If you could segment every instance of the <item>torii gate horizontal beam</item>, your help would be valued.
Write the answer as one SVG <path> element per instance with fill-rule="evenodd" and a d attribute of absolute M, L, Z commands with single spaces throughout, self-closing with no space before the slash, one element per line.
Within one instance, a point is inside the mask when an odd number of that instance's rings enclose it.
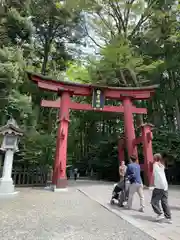
<path fill-rule="evenodd" d="M 121 104 L 121 106 L 104 106 L 103 109 L 95 109 L 89 104 L 85 104 L 73 102 L 71 100 L 70 105 L 70 109 L 75 110 L 95 111 L 102 112 L 111 112 L 122 113 L 124 112 L 124 108 Z M 41 102 L 41 106 L 45 107 L 54 108 L 60 108 L 60 99 L 56 100 L 42 100 Z M 134 106 L 132 107 L 132 111 L 133 113 L 142 114 L 147 114 L 147 109 L 145 108 L 138 108 Z"/>
<path fill-rule="evenodd" d="M 92 94 L 93 89 L 97 88 L 102 90 L 106 99 L 117 99 L 122 100 L 124 96 L 127 96 L 135 100 L 146 100 L 153 96 L 156 88 L 159 86 L 157 85 L 142 87 L 114 87 L 102 86 L 90 84 L 84 84 L 71 82 L 63 81 L 59 81 L 55 80 L 51 77 L 45 77 L 45 76 L 30 72 L 26 72 L 28 73 L 29 80 L 30 79 L 37 84 L 39 88 L 49 91 L 57 92 L 58 94 L 59 89 L 63 88 L 65 90 L 63 91 L 68 91 L 72 92 L 74 96 L 91 96 Z"/>

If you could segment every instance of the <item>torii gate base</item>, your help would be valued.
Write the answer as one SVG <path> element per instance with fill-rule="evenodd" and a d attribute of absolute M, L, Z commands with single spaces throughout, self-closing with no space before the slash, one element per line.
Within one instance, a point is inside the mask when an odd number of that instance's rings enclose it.
<path fill-rule="evenodd" d="M 134 113 L 139 114 L 147 114 L 147 109 L 143 108 L 138 108 L 133 105 L 133 100 L 147 100 L 154 94 L 155 90 L 158 86 L 152 86 L 141 88 L 121 88 L 102 86 L 98 86 L 52 80 L 52 78 L 28 72 L 29 79 L 36 83 L 38 87 L 50 91 L 56 92 L 60 95 L 61 99 L 57 99 L 56 101 L 42 100 L 41 106 L 46 107 L 51 107 L 59 109 L 59 126 L 57 135 L 56 154 L 54 165 L 52 184 L 53 184 L 53 190 L 64 189 L 67 187 L 66 167 L 67 157 L 67 144 L 69 120 L 69 110 L 81 110 L 105 112 L 109 112 L 124 113 L 125 142 L 129 157 L 133 154 L 138 157 L 137 149 L 137 145 L 140 140 L 136 139 L 135 134 L 133 115 Z M 151 130 L 149 125 L 144 125 L 142 128 L 141 142 L 143 143 L 144 157 L 144 169 L 147 176 L 147 184 L 150 185 L 151 181 L 151 172 L 150 163 L 152 160 L 152 142 L 151 144 L 152 137 Z M 72 96 L 92 96 L 93 100 L 92 105 L 73 102 L 71 99 Z M 105 99 L 114 99 L 122 101 L 122 105 L 118 106 L 111 106 L 105 105 Z M 120 148 L 119 156 L 123 159 L 122 151 Z"/>

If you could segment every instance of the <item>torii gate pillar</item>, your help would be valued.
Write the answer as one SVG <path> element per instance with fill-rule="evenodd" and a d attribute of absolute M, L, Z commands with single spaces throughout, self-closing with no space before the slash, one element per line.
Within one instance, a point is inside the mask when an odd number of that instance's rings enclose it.
<path fill-rule="evenodd" d="M 135 155 L 138 159 L 137 146 L 133 144 L 134 139 L 136 138 L 135 135 L 134 123 L 133 116 L 132 108 L 133 108 L 132 102 L 130 97 L 126 97 L 126 95 L 123 99 L 124 113 L 124 127 L 125 133 L 126 145 L 128 153 L 128 156 Z"/>
<path fill-rule="evenodd" d="M 52 187 L 54 191 L 58 191 L 58 189 L 65 189 L 67 186 L 66 166 L 67 158 L 67 141 L 68 135 L 69 117 L 70 97 L 70 93 L 65 91 L 61 93 L 61 97 L 59 115 L 59 126 L 57 135 L 56 150 L 56 154 L 55 158 L 53 174 L 52 183 Z"/>
<path fill-rule="evenodd" d="M 153 136 L 152 131 L 153 125 L 151 124 L 146 124 L 148 123 L 141 125 L 142 142 L 143 146 L 144 164 L 144 170 L 146 179 L 147 186 L 152 186 L 153 180 L 153 153 L 152 142 Z"/>

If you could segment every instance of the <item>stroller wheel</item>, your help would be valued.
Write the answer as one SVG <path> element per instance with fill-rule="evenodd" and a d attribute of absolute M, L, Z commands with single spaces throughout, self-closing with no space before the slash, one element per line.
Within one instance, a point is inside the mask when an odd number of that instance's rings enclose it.
<path fill-rule="evenodd" d="M 114 199 L 111 199 L 110 204 L 112 205 L 116 204 L 115 203 Z"/>
<path fill-rule="evenodd" d="M 118 205 L 119 207 L 123 207 L 124 199 L 124 193 L 122 191 L 119 195 L 118 201 Z"/>
<path fill-rule="evenodd" d="M 124 206 L 123 203 L 119 202 L 118 201 L 118 205 L 119 207 L 123 207 Z"/>

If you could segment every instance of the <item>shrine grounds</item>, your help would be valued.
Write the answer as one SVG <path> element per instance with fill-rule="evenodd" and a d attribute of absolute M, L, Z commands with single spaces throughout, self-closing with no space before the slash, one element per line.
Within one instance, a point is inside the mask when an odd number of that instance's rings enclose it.
<path fill-rule="evenodd" d="M 117 240 L 150 240 L 154 239 L 163 240 L 179 240 L 180 232 L 180 196 L 178 187 L 169 190 L 170 198 L 170 204 L 172 208 L 173 224 L 170 225 L 165 223 L 161 224 L 154 222 L 154 216 L 150 204 L 151 190 L 145 190 L 146 205 L 147 205 L 145 213 L 140 213 L 137 211 L 139 202 L 137 197 L 135 200 L 134 210 L 130 211 L 121 209 L 115 206 L 110 206 L 109 201 L 113 187 L 113 183 L 98 182 L 94 181 L 78 180 L 77 182 L 69 181 L 69 187 L 67 192 L 54 193 L 40 188 L 18 188 L 19 195 L 11 199 L 0 199 L 0 240 L 66 240 Z"/>

